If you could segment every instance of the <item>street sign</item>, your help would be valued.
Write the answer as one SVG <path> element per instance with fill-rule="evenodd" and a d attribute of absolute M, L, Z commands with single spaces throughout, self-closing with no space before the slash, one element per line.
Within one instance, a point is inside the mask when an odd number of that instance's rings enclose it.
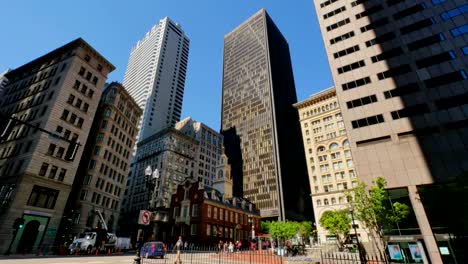
<path fill-rule="evenodd" d="M 151 212 L 146 210 L 140 210 L 139 218 L 138 220 L 138 224 L 145 225 L 149 225 L 150 223 L 151 216 Z"/>

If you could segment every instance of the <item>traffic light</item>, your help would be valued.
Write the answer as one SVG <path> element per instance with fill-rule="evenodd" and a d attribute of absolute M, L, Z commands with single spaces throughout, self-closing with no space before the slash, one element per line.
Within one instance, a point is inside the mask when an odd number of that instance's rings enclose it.
<path fill-rule="evenodd" d="M 64 157 L 65 160 L 69 161 L 73 161 L 75 157 L 77 152 L 80 145 L 79 140 L 71 140 L 73 141 L 69 142 L 69 145 L 67 149 L 66 153 Z"/>
<path fill-rule="evenodd" d="M 16 218 L 13 225 L 13 229 L 17 231 L 23 228 L 24 224 L 24 222 L 25 222 L 23 218 Z"/>

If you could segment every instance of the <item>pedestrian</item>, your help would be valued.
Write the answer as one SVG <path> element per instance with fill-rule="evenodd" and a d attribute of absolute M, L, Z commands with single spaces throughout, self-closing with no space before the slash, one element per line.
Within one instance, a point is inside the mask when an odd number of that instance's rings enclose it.
<path fill-rule="evenodd" d="M 189 242 L 185 241 L 184 246 L 184 250 L 187 250 L 188 248 L 188 243 Z"/>
<path fill-rule="evenodd" d="M 172 249 L 177 251 L 176 258 L 174 264 L 180 264 L 182 263 L 181 258 L 181 250 L 184 244 L 182 240 L 182 236 L 179 236 L 179 238 L 174 247 L 174 248 Z"/>
<path fill-rule="evenodd" d="M 218 250 L 220 254 L 223 250 L 223 242 L 221 239 L 218 244 Z"/>
<path fill-rule="evenodd" d="M 227 241 L 226 241 L 223 246 L 223 250 L 226 255 L 228 254 L 228 245 Z"/>
<path fill-rule="evenodd" d="M 237 241 L 236 244 L 236 248 L 237 252 L 240 252 L 240 249 L 242 245 L 241 241 Z"/>
<path fill-rule="evenodd" d="M 230 241 L 228 247 L 229 253 L 233 253 L 234 251 L 234 245 L 232 241 Z"/>

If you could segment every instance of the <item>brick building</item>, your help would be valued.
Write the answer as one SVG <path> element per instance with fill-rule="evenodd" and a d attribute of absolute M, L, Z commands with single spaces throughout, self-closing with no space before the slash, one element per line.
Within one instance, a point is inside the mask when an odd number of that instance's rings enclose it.
<path fill-rule="evenodd" d="M 169 228 L 170 226 L 170 238 L 168 242 L 176 240 L 180 234 L 184 240 L 197 245 L 215 245 L 219 240 L 228 241 L 233 241 L 240 240 L 246 243 L 252 236 L 252 231 L 258 234 L 260 227 L 260 213 L 256 206 L 246 199 L 234 197 L 230 197 L 211 187 L 207 187 L 195 180 L 188 179 L 177 187 L 177 191 L 172 197 L 170 211 Z"/>

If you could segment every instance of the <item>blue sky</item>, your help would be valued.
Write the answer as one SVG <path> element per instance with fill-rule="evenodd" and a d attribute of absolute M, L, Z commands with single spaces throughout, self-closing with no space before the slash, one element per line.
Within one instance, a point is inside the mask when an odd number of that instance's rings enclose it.
<path fill-rule="evenodd" d="M 333 85 L 315 13 L 312 0 L 164 0 L 82 0 L 78 1 L 58 0 L 14 0 L 1 4 L 0 29 L 0 72 L 7 68 L 15 68 L 76 38 L 81 36 L 118 68 L 109 77 L 109 81 L 122 81 L 126 68 L 131 47 L 155 24 L 163 17 L 168 16 L 180 23 L 191 41 L 182 117 L 190 116 L 218 130 L 220 125 L 223 36 L 252 15 L 261 8 L 265 8 L 289 42 L 297 93 L 299 102 L 314 93 Z"/>

